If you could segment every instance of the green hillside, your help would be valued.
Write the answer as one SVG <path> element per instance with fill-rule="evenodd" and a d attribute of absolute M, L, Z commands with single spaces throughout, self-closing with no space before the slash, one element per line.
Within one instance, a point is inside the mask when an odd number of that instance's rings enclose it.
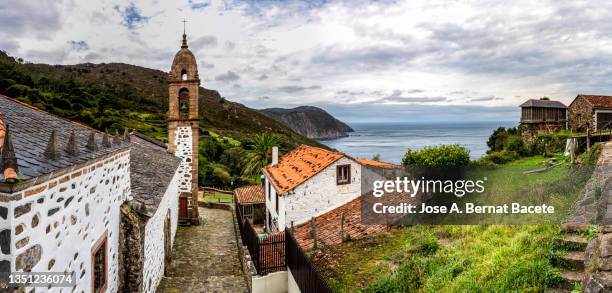
<path fill-rule="evenodd" d="M 167 141 L 167 125 L 166 118 L 168 94 L 167 89 L 167 72 L 122 63 L 62 65 L 32 64 L 9 56 L 0 50 L 0 93 L 60 116 L 103 130 L 122 133 L 125 127 L 138 131 L 162 141 Z M 201 133 L 200 150 L 201 162 L 201 184 L 229 187 L 233 181 L 235 185 L 247 183 L 255 177 L 245 178 L 240 175 L 242 153 L 250 149 L 255 135 L 263 132 L 272 133 L 279 137 L 281 151 L 286 151 L 300 144 L 321 145 L 316 142 L 300 135 L 281 123 L 241 104 L 226 100 L 216 91 L 200 87 L 200 115 Z"/>

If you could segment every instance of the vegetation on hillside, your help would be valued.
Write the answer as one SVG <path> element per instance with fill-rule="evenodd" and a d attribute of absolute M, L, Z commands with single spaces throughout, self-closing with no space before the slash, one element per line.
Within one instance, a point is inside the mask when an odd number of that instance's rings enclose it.
<path fill-rule="evenodd" d="M 555 225 L 535 225 L 414 225 L 379 234 L 357 241 L 349 241 L 335 247 L 324 247 L 312 253 L 312 257 L 317 267 L 327 278 L 335 292 L 515 292 L 520 291 L 541 292 L 561 282 L 559 271 L 552 266 L 556 255 L 553 246 L 553 240 L 559 237 L 559 228 Z M 486 201 L 491 204 L 507 203 L 509 198 L 517 198 L 520 203 L 539 191 L 550 194 L 551 202 L 562 211 L 550 219 L 557 222 L 567 215 L 589 176 L 588 168 L 577 175 L 575 167 L 566 162 L 546 172 L 530 174 L 523 174 L 528 170 L 541 167 L 548 158 L 541 156 L 533 156 L 488 169 L 485 174 L 488 178 Z M 581 157 L 584 164 L 593 164 L 597 155 L 597 146 Z M 467 173 L 467 177 L 482 177 L 483 174 Z M 469 197 L 470 201 L 478 202 L 478 198 Z M 537 215 L 525 215 L 526 220 Z"/>
<path fill-rule="evenodd" d="M 106 64 L 53 65 L 27 63 L 20 59 L 15 59 L 0 50 L 0 93 L 59 116 L 88 125 L 100 130 L 123 133 L 124 128 L 135 129 L 144 134 L 162 141 L 167 141 L 167 126 L 166 115 L 168 102 L 167 76 L 166 72 L 125 64 L 114 63 Z M 256 176 L 243 176 L 241 156 L 254 148 L 255 135 L 263 132 L 276 134 L 281 151 L 286 151 L 300 144 L 321 145 L 296 133 L 281 123 L 257 111 L 222 98 L 217 91 L 200 88 L 200 97 L 199 101 L 201 134 L 200 147 L 200 184 L 227 187 L 236 186 L 257 180 Z"/>
<path fill-rule="evenodd" d="M 491 135 L 487 142 L 489 149 L 486 155 L 479 160 L 479 163 L 483 163 L 502 164 L 513 161 L 519 158 L 537 155 L 541 155 L 549 157 L 555 153 L 562 152 L 565 146 L 566 140 L 570 135 L 570 131 L 559 131 L 552 133 L 540 133 L 536 135 L 527 143 L 517 128 L 510 128 L 498 127 Z"/>

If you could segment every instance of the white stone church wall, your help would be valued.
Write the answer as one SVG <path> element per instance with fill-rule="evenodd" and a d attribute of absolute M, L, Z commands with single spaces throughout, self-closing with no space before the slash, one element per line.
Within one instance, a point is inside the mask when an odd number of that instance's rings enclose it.
<path fill-rule="evenodd" d="M 180 176 L 177 170 L 156 212 L 147 222 L 145 229 L 144 254 L 145 255 L 143 276 L 144 284 L 144 292 L 155 292 L 164 274 L 165 256 L 165 243 L 164 226 L 167 213 L 170 213 L 171 243 L 174 243 L 174 239 L 177 228 L 178 220 L 178 210 L 179 182 Z"/>
<path fill-rule="evenodd" d="M 76 288 L 27 288 L 26 292 L 90 292 L 92 284 L 91 260 L 92 248 L 105 232 L 107 236 L 108 285 L 107 292 L 117 292 L 120 205 L 129 198 L 130 190 L 129 160 L 129 149 L 108 157 L 44 183 L 36 185 L 14 195 L 22 194 L 24 198 L 12 202 L 12 206 L 9 210 L 8 217 L 12 220 L 11 251 L 13 256 L 11 260 L 11 271 L 30 271 L 74 272 L 77 279 Z M 34 266 L 28 267 L 28 262 Z"/>
<path fill-rule="evenodd" d="M 293 220 L 294 225 L 302 223 L 314 217 L 332 210 L 360 196 L 361 192 L 361 172 L 362 166 L 358 163 L 350 159 L 344 157 L 327 167 L 322 171 L 291 191 L 279 202 L 283 207 L 278 208 L 285 211 L 285 216 L 284 223 L 279 222 L 280 229 L 283 230 L 282 223 L 288 228 Z M 351 183 L 342 185 L 336 185 L 336 165 L 351 164 Z M 276 207 L 270 206 L 271 210 Z"/>
<path fill-rule="evenodd" d="M 177 127 L 175 140 L 176 144 L 175 156 L 181 158 L 181 162 L 178 169 L 178 174 L 180 175 L 179 182 L 179 192 L 192 192 L 192 156 L 193 152 L 192 139 L 193 135 L 191 127 Z"/>

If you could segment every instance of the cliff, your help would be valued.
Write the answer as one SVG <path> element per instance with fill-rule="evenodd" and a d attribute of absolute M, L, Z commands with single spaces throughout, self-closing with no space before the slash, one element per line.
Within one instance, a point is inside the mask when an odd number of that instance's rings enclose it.
<path fill-rule="evenodd" d="M 293 109 L 273 108 L 259 110 L 263 113 L 271 117 L 280 121 L 296 132 L 311 139 L 323 140 L 324 139 L 332 139 L 349 136 L 347 133 L 355 131 L 351 127 L 334 117 L 324 110 L 313 106 L 301 106 Z"/>

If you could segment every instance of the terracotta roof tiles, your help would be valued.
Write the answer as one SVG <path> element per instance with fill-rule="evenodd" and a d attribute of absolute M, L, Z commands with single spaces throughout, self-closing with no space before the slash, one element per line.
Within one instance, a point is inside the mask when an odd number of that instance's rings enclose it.
<path fill-rule="evenodd" d="M 266 166 L 263 170 L 274 186 L 279 193 L 283 193 L 296 187 L 304 182 L 344 156 L 342 153 L 329 151 L 324 149 L 305 145 L 300 146 L 281 158 L 277 164 L 273 166 Z"/>
<path fill-rule="evenodd" d="M 263 187 L 260 183 L 259 185 L 254 185 L 246 186 L 234 189 L 234 193 L 236 197 L 237 202 L 242 204 L 253 203 L 264 203 L 264 191 Z"/>
<path fill-rule="evenodd" d="M 583 97 L 584 98 L 595 107 L 604 108 L 612 108 L 612 96 L 594 95 L 585 95 L 581 94 L 577 96 L 579 97 Z"/>
<path fill-rule="evenodd" d="M 341 224 L 341 215 L 344 214 L 344 231 L 345 237 L 355 240 L 359 239 L 371 234 L 386 231 L 388 226 L 386 225 L 374 225 L 362 224 L 361 217 L 361 198 L 359 197 L 329 212 L 315 218 L 318 245 L 336 245 L 342 243 L 342 238 L 340 230 Z M 309 221 L 294 227 L 293 235 L 304 250 L 312 249 L 314 242 L 312 235 L 312 223 Z"/>

